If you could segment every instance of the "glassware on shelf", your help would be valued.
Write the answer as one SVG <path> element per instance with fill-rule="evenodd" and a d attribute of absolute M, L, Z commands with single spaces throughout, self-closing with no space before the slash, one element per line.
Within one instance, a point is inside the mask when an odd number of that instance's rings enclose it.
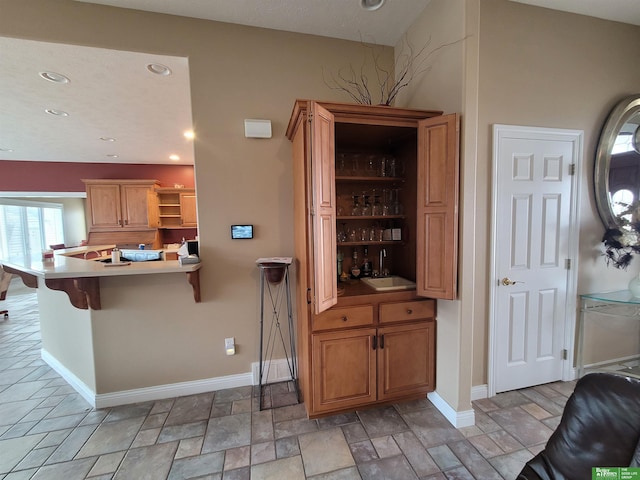
<path fill-rule="evenodd" d="M 391 215 L 402 215 L 403 207 L 400 201 L 400 188 L 395 188 L 391 190 Z"/>
<path fill-rule="evenodd" d="M 374 192 L 374 201 L 372 207 L 372 212 L 371 212 L 373 216 L 379 216 L 383 215 L 383 209 L 382 205 L 380 201 L 380 196 L 375 194 L 375 190 Z"/>
<path fill-rule="evenodd" d="M 377 174 L 377 169 L 376 167 L 377 159 L 376 155 L 372 154 L 371 154 L 367 156 L 366 170 L 365 171 L 367 177 L 375 177 Z"/>
<path fill-rule="evenodd" d="M 389 175 L 389 157 L 385 155 L 381 156 L 381 157 L 379 161 L 378 176 L 381 177 L 385 177 Z"/>
<path fill-rule="evenodd" d="M 349 170 L 347 167 L 347 161 L 346 154 L 344 153 L 340 153 L 337 155 L 336 164 L 336 174 L 339 176 L 345 176 L 349 174 Z"/>
<path fill-rule="evenodd" d="M 337 241 L 340 242 L 346 242 L 348 238 L 348 232 L 346 228 L 346 223 L 342 223 L 342 228 L 337 234 Z"/>
<path fill-rule="evenodd" d="M 361 160 L 361 155 L 356 153 L 351 155 L 351 175 L 355 177 L 360 175 L 361 171 L 360 172 L 361 164 L 360 166 Z"/>
<path fill-rule="evenodd" d="M 370 199 L 370 195 L 365 191 L 362 196 L 363 196 L 363 203 L 361 211 L 361 215 L 364 216 L 370 216 L 372 215 L 372 211 L 371 206 L 369 199 Z"/>
<path fill-rule="evenodd" d="M 359 195 L 355 194 L 352 195 L 353 199 L 353 203 L 351 211 L 351 216 L 360 216 L 362 213 L 361 207 L 359 201 Z"/>
<path fill-rule="evenodd" d="M 387 160 L 387 166 L 388 176 L 391 177 L 398 177 L 399 175 L 398 164 L 396 158 L 392 156 L 390 156 Z"/>
<path fill-rule="evenodd" d="M 383 192 L 382 207 L 382 216 L 386 216 L 391 214 L 391 193 L 390 189 L 389 189 L 384 188 L 382 194 Z"/>

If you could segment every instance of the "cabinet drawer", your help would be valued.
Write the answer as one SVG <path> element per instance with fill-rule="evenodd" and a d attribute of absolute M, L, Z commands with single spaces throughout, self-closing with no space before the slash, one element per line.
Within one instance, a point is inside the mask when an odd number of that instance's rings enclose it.
<path fill-rule="evenodd" d="M 339 308 L 332 308 L 314 317 L 313 326 L 313 331 L 341 328 L 347 328 L 370 325 L 373 323 L 373 305 L 358 306 Z"/>
<path fill-rule="evenodd" d="M 425 300 L 423 301 L 414 301 L 391 303 L 384 303 L 380 305 L 380 324 L 431 318 L 435 317 L 435 300 Z"/>

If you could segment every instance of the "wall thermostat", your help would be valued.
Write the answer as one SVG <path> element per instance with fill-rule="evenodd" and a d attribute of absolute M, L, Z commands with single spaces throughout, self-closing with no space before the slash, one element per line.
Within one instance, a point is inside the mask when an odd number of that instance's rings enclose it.
<path fill-rule="evenodd" d="M 231 239 L 253 239 L 253 225 L 231 225 Z"/>

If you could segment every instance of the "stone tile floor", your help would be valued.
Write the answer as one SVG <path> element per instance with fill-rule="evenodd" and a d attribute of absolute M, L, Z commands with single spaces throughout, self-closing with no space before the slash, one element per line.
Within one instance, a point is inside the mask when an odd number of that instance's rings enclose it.
<path fill-rule="evenodd" d="M 557 423 L 576 382 L 561 382 L 500 394 L 492 398 L 475 401 L 476 426 L 455 430 L 427 399 L 313 420 L 307 420 L 303 405 L 292 405 L 259 411 L 251 386 L 112 408 L 94 409 L 41 359 L 39 329 L 35 294 L 14 279 L 6 301 L 0 304 L 11 311 L 8 320 L 0 319 L 0 480 L 163 479 L 285 480 L 306 479 L 322 480 L 361 479 L 407 480 L 414 479 L 515 479 L 525 462 L 542 449 Z M 268 387 L 267 393 L 273 405 L 292 395 L 286 383 Z"/>

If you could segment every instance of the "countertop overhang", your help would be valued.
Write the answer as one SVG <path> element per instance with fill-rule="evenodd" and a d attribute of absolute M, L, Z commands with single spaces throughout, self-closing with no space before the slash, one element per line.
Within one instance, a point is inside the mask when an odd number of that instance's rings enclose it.
<path fill-rule="evenodd" d="M 43 278 L 48 288 L 65 291 L 69 295 L 71 302 L 75 307 L 83 309 L 91 308 L 95 310 L 101 309 L 100 301 L 99 278 L 103 277 L 179 273 L 185 273 L 189 282 L 193 288 L 195 302 L 200 302 L 200 293 L 199 270 L 202 263 L 182 265 L 177 260 L 163 261 L 132 262 L 128 265 L 114 266 L 99 261 L 79 259 L 56 254 L 53 259 L 44 260 L 39 256 L 24 255 L 4 260 L 0 260 L 0 264 L 6 272 L 20 276 L 26 285 L 33 288 L 37 288 L 37 277 Z"/>

